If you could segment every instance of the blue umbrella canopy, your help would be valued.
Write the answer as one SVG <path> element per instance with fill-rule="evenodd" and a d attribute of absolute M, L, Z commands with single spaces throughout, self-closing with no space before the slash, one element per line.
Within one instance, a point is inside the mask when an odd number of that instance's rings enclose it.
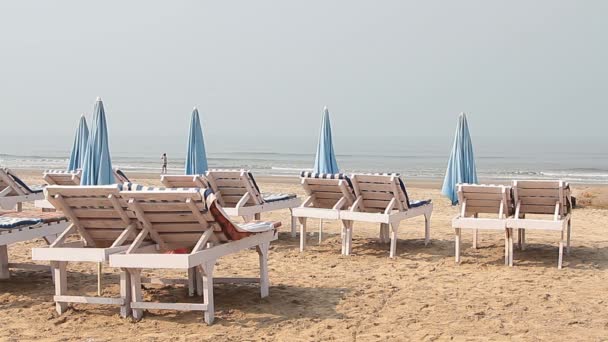
<path fill-rule="evenodd" d="M 68 171 L 74 171 L 81 168 L 83 164 L 88 141 L 89 131 L 87 123 L 84 115 L 82 115 L 80 119 L 78 127 L 75 134 L 70 156 L 68 167 Z"/>
<path fill-rule="evenodd" d="M 332 133 L 329 112 L 325 106 L 321 126 L 321 127 L 314 167 L 313 171 L 317 173 L 338 173 L 339 171 L 335 155 L 332 138 Z"/>
<path fill-rule="evenodd" d="M 106 185 L 115 183 L 112 167 L 111 158 L 109 150 L 108 133 L 103 103 L 99 97 L 98 97 L 94 107 L 92 124 L 84 160 L 82 167 L 82 172 L 81 185 Z"/>
<path fill-rule="evenodd" d="M 449 159 L 442 189 L 442 193 L 451 200 L 453 205 L 458 204 L 458 198 L 456 185 L 460 183 L 465 183 L 474 184 L 478 183 L 473 148 L 467 121 L 466 115 L 461 112 L 458 121 L 453 146 Z"/>
<path fill-rule="evenodd" d="M 187 153 L 185 167 L 185 175 L 191 175 L 204 174 L 208 170 L 208 166 L 203 136 L 202 127 L 200 122 L 199 113 L 196 107 L 193 110 L 191 119 Z"/>

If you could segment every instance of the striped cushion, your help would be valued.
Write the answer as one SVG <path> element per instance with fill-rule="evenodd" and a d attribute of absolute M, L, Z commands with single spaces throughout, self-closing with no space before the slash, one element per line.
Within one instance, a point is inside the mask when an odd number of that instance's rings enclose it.
<path fill-rule="evenodd" d="M 268 193 L 264 193 L 263 195 L 262 193 L 263 200 L 266 202 L 274 202 L 291 199 L 295 198 L 298 196 L 295 194 L 288 194 L 280 193 L 274 194 Z"/>
<path fill-rule="evenodd" d="M 68 174 L 72 175 L 79 174 L 80 172 L 80 170 L 66 170 L 54 169 L 50 169 L 43 172 L 46 174 Z"/>
<path fill-rule="evenodd" d="M 15 217 L 0 216 L 0 229 L 12 229 L 20 227 L 38 225 L 36 224 L 40 224 L 44 221 L 39 218 L 35 218 Z"/>

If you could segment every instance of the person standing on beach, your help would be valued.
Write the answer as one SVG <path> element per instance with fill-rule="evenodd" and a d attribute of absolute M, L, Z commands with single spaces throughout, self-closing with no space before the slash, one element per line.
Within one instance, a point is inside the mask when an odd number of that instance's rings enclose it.
<path fill-rule="evenodd" d="M 166 174 L 167 172 L 167 157 L 166 153 L 162 153 L 164 154 L 161 157 L 162 165 L 161 170 L 161 174 Z"/>

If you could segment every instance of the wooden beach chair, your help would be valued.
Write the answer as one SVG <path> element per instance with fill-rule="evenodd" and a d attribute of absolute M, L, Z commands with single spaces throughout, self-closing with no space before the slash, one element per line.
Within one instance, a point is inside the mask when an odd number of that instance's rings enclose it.
<path fill-rule="evenodd" d="M 100 264 L 108 261 L 111 254 L 126 251 L 140 229 L 134 213 L 129 210 L 120 193 L 123 185 L 110 185 L 108 186 L 48 186 L 45 190 L 46 199 L 69 219 L 70 224 L 48 248 L 33 248 L 32 255 L 34 260 L 50 261 L 54 276 L 56 309 L 59 314 L 63 313 L 67 308 L 68 303 L 81 303 L 119 305 L 121 314 L 124 318 L 130 314 L 129 303 L 130 288 L 129 279 L 123 270 L 120 275 L 120 290 L 121 296 L 117 298 L 97 296 L 68 295 L 67 273 L 66 269 L 68 262 L 92 262 Z M 69 242 L 65 240 L 74 233 L 80 237 L 79 241 Z M 146 241 L 142 248 L 154 248 L 152 241 Z M 98 278 L 98 291 L 101 286 Z"/>
<path fill-rule="evenodd" d="M 319 229 L 319 244 L 322 240 L 322 220 L 340 220 L 340 210 L 349 209 L 355 200 L 354 191 L 349 177 L 343 174 L 326 174 L 303 171 L 301 174 L 301 184 L 305 191 L 307 196 L 302 204 L 292 210 L 293 216 L 298 219 L 301 228 L 300 233 L 300 251 L 305 251 L 307 235 L 306 232 L 307 226 L 307 219 L 311 218 L 320 220 Z"/>
<path fill-rule="evenodd" d="M 262 213 L 272 211 L 284 209 L 289 209 L 292 215 L 291 226 L 292 236 L 295 236 L 295 220 L 292 209 L 300 205 L 300 201 L 295 194 L 269 194 L 261 193 L 259 188 L 251 172 L 243 170 L 236 171 L 224 170 L 209 170 L 205 176 L 182 176 L 164 175 L 161 179 L 164 185 L 168 187 L 185 187 L 189 177 L 193 180 L 189 187 L 199 187 L 207 184 L 213 191 L 219 203 L 228 215 L 233 216 L 241 216 L 247 222 L 254 219 L 259 221 Z"/>
<path fill-rule="evenodd" d="M 70 186 L 75 185 L 80 185 L 82 170 L 69 171 L 63 170 L 45 170 L 43 174 L 44 180 L 50 185 Z"/>
<path fill-rule="evenodd" d="M 11 211 L 0 211 L 0 279 L 8 279 L 10 275 L 9 269 L 14 268 L 37 270 L 42 269 L 49 270 L 48 266 L 18 263 L 10 263 L 8 256 L 8 246 L 14 243 L 42 238 L 49 244 L 53 242 L 58 234 L 62 233 L 67 228 L 68 224 L 67 219 L 62 215 L 55 213 L 44 213 L 36 211 L 23 211 L 19 212 Z"/>
<path fill-rule="evenodd" d="M 141 318 L 145 309 L 203 311 L 205 323 L 211 324 L 214 319 L 213 283 L 220 280 L 213 278 L 213 270 L 217 259 L 223 256 L 255 247 L 259 255 L 260 267 L 260 279 L 222 279 L 221 282 L 260 282 L 261 296 L 266 298 L 269 288 L 267 259 L 270 242 L 277 238 L 276 229 L 281 223 L 269 222 L 252 222 L 240 225 L 232 223 L 219 204 L 211 190 L 207 189 L 172 189 L 134 187 L 142 190 L 121 192 L 142 226 L 142 230 L 126 252 L 110 256 L 110 265 L 128 271 L 132 288 L 131 306 L 134 318 Z M 143 301 L 141 285 L 141 269 L 171 269 L 198 270 L 202 276 L 196 279 L 197 290 L 203 294 L 204 303 L 156 303 Z M 148 253 L 136 251 L 147 237 L 158 243 L 159 249 Z M 188 249 L 190 254 L 158 254 L 175 249 Z"/>
<path fill-rule="evenodd" d="M 507 219 L 512 216 L 514 209 L 510 186 L 496 185 L 457 184 L 459 204 L 459 214 L 452 221 L 452 226 L 455 231 L 455 259 L 458 264 L 461 260 L 461 235 L 462 229 L 473 229 L 473 248 L 477 249 L 478 241 L 478 229 L 500 231 L 505 232 L 505 264 L 509 264 L 509 255 L 512 253 L 509 242 L 512 237 L 510 236 L 506 226 Z"/>
<path fill-rule="evenodd" d="M 425 216 L 425 246 L 430 240 L 430 221 L 433 208 L 431 200 L 419 201 L 410 201 L 404 184 L 398 174 L 355 174 L 350 177 L 356 197 L 355 201 L 349 210 L 341 210 L 339 215 L 343 225 L 343 254 L 350 255 L 352 248 L 352 233 L 354 221 L 380 223 L 380 240 L 384 242 L 388 240 L 390 226 L 390 257 L 394 258 L 396 251 L 397 236 L 399 225 L 403 220 L 419 216 Z"/>
<path fill-rule="evenodd" d="M 539 230 L 556 231 L 561 233 L 561 237 L 559 242 L 558 259 L 558 268 L 562 269 L 563 253 L 564 244 L 566 244 L 566 251 L 569 255 L 570 249 L 571 225 L 571 215 L 572 205 L 570 188 L 568 183 L 560 180 L 515 180 L 513 183 L 513 193 L 515 205 L 515 213 L 513 218 L 506 221 L 507 229 L 511 231 L 510 235 L 513 235 L 513 229 L 518 230 L 518 242 L 521 249 L 525 249 L 525 238 L 527 230 Z M 551 219 L 535 218 L 526 217 L 529 215 L 551 215 Z M 510 265 L 513 265 L 513 252 L 510 256 Z M 511 246 L 513 242 L 511 239 Z"/>
<path fill-rule="evenodd" d="M 22 209 L 22 203 L 25 202 L 34 201 L 43 198 L 42 187 L 30 187 L 8 168 L 0 168 L 0 208 L 8 210 L 11 210 L 15 208 L 20 212 Z"/>

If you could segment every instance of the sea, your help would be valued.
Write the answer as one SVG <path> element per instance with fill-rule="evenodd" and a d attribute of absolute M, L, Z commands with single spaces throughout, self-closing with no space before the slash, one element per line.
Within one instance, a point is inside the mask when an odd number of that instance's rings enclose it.
<path fill-rule="evenodd" d="M 574 183 L 597 184 L 608 184 L 608 143 L 600 138 L 581 141 L 575 139 L 543 138 L 534 139 L 487 137 L 474 140 L 476 165 L 479 178 L 484 181 L 504 181 L 514 179 L 562 179 Z M 339 142 L 335 142 L 336 155 L 341 171 L 346 173 L 365 172 L 396 172 L 406 179 L 443 180 L 452 143 L 451 138 L 423 137 L 416 138 L 390 137 L 342 137 Z M 245 143 L 221 142 L 210 143 L 206 146 L 209 168 L 218 169 L 247 169 L 260 176 L 294 177 L 304 170 L 311 170 L 314 165 L 316 142 L 291 137 L 273 138 L 258 137 L 250 139 Z M 180 144 L 164 145 L 151 142 L 141 146 L 119 143 L 111 146 L 113 166 L 121 168 L 126 172 L 159 172 L 161 163 L 160 156 L 164 151 L 168 154 L 169 163 L 168 172 L 175 174 L 183 173 L 185 161 L 185 148 L 180 152 Z M 0 150 L 0 166 L 18 169 L 65 169 L 68 163 L 70 148 L 44 147 L 39 146 L 20 151 Z"/>

